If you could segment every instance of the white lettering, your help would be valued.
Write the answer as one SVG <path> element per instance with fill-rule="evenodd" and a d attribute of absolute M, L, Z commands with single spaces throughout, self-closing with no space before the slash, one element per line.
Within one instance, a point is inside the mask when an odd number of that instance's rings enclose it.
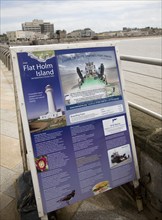
<path fill-rule="evenodd" d="M 39 70 L 41 71 L 36 71 L 36 76 L 40 76 L 38 77 L 42 76 L 45 76 L 50 75 L 50 76 L 54 75 L 54 70 L 53 69 L 50 71 L 45 71 Z"/>
<path fill-rule="evenodd" d="M 28 65 L 23 65 L 23 68 L 25 72 L 26 70 L 29 71 L 35 70 L 35 66 L 33 64 L 32 66 Z"/>
<path fill-rule="evenodd" d="M 53 67 L 53 65 L 52 64 L 48 64 L 44 63 L 46 64 L 36 64 L 36 66 L 37 70 L 48 69 L 52 69 Z"/>

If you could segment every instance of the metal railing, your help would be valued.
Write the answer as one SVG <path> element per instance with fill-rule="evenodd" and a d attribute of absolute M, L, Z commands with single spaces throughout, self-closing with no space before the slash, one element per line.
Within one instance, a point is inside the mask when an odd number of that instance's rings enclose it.
<path fill-rule="evenodd" d="M 162 66 L 162 61 L 161 59 L 153 58 L 138 57 L 134 56 L 129 56 L 121 55 L 120 58 L 120 60 L 133 62 L 152 65 Z"/>
<path fill-rule="evenodd" d="M 11 59 L 10 55 L 9 46 L 5 45 L 0 45 L 0 60 L 2 60 L 2 61 L 8 69 L 9 70 L 11 70 Z"/>
<path fill-rule="evenodd" d="M 162 87 L 161 89 L 162 81 L 162 68 L 161 70 L 162 63 L 162 59 L 150 58 L 143 57 L 129 56 L 121 55 L 120 58 L 121 61 L 123 61 L 141 64 L 143 65 L 145 64 L 153 66 L 158 66 L 159 68 L 158 70 L 156 67 L 156 72 L 160 73 L 156 75 L 159 75 L 157 76 L 153 75 L 155 74 L 149 75 L 148 75 L 145 73 L 138 72 L 135 67 L 135 71 L 129 70 L 124 69 L 123 72 L 128 72 L 128 76 L 130 72 L 134 77 L 132 81 L 128 79 L 125 76 L 125 81 L 131 82 L 130 83 L 132 87 L 134 83 L 135 86 L 142 86 L 144 91 L 146 88 L 146 90 L 150 89 L 152 92 L 156 94 L 157 92 L 157 96 L 160 96 L 158 100 L 154 100 L 153 97 L 149 97 L 149 96 L 147 93 L 147 91 L 144 95 L 138 93 L 138 89 L 137 89 L 133 92 L 127 90 L 127 85 L 126 87 L 126 91 L 131 93 L 134 95 L 138 96 L 139 100 L 147 100 L 154 105 L 156 103 L 158 106 L 160 110 L 160 113 L 162 113 Z M 128 98 L 128 104 L 132 107 L 136 109 L 154 117 L 155 118 L 162 120 L 162 114 L 160 114 L 134 102 L 135 101 L 130 101 Z M 150 81 L 150 85 L 145 83 L 144 80 L 145 82 L 146 77 L 148 77 Z M 140 82 L 136 82 L 135 79 L 135 78 L 140 76 L 141 80 Z M 152 86 L 155 85 L 155 87 Z M 143 77 L 143 82 L 142 80 Z"/>
<path fill-rule="evenodd" d="M 129 56 L 121 55 L 120 58 L 121 61 L 128 62 L 136 63 L 140 64 L 144 64 L 161 67 L 162 65 L 162 61 L 161 59 L 149 58 L 141 57 Z M 11 70 L 11 60 L 10 55 L 9 46 L 4 45 L 0 45 L 0 58 L 5 65 L 8 69 L 9 70 Z M 156 118 L 162 120 L 162 115 L 145 107 L 141 105 L 140 105 L 134 101 L 132 101 L 128 99 L 129 100 L 128 103 L 130 106 Z M 139 83 L 134 82 L 134 79 L 133 80 L 131 83 L 133 83 L 137 86 L 141 86 L 145 89 L 152 89 L 154 93 L 155 90 L 159 92 L 158 94 L 162 91 L 159 89 L 154 88 L 148 85 L 143 85 Z M 161 104 L 160 100 L 159 102 L 154 101 L 153 98 L 146 97 L 135 93 L 133 92 L 136 97 L 142 98 L 151 102 L 152 100 L 153 104 L 156 102 L 156 105 L 161 105 Z M 135 70 L 134 72 L 129 70 L 124 69 L 123 72 L 127 72 L 131 74 L 133 73 L 135 74 L 133 78 L 138 78 L 139 74 L 141 78 L 142 74 L 143 76 L 147 77 L 147 75 L 142 73 L 137 73 L 139 72 Z M 153 79 L 159 80 L 159 84 L 160 83 L 161 77 L 149 76 L 150 78 L 151 83 Z M 126 87 L 126 92 L 131 93 Z M 126 81 L 129 81 L 127 78 Z"/>

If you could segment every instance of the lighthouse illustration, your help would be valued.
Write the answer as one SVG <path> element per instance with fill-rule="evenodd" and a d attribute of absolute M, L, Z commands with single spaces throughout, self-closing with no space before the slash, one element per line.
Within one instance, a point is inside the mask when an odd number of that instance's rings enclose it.
<path fill-rule="evenodd" d="M 45 90 L 45 92 L 47 96 L 47 97 L 48 113 L 44 115 L 42 115 L 40 116 L 40 120 L 46 119 L 59 117 L 62 116 L 62 111 L 57 111 L 55 105 L 53 97 L 53 89 L 51 85 L 46 85 Z"/>
<path fill-rule="evenodd" d="M 45 92 L 47 96 L 48 108 L 48 112 L 51 113 L 55 113 L 56 112 L 54 103 L 53 98 L 53 90 L 51 86 L 49 85 L 48 84 L 45 88 Z"/>

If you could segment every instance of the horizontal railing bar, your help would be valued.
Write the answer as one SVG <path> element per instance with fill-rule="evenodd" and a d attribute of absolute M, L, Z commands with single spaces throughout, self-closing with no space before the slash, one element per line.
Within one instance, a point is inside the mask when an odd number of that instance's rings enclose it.
<path fill-rule="evenodd" d="M 143 98 L 143 99 L 148 100 L 155 103 L 160 104 L 161 104 L 161 103 L 152 99 L 148 98 L 146 98 L 146 97 L 133 92 L 126 90 L 126 92 L 137 96 Z"/>
<path fill-rule="evenodd" d="M 151 89 L 155 91 L 161 92 L 161 90 L 151 87 L 138 83 L 125 79 L 125 82 L 127 82 L 131 83 L 135 85 L 138 85 L 145 88 Z"/>
<path fill-rule="evenodd" d="M 162 115 L 159 114 L 150 110 L 143 107 L 139 105 L 132 102 L 128 101 L 129 106 L 130 106 L 134 108 L 147 114 L 148 115 L 152 116 L 157 119 L 162 120 Z"/>
<path fill-rule="evenodd" d="M 135 74 L 138 75 L 140 75 L 148 77 L 157 79 L 161 79 L 161 77 L 153 76 L 144 74 L 144 73 L 137 72 L 129 70 L 123 69 L 122 70 L 122 71 Z"/>
<path fill-rule="evenodd" d="M 135 62 L 140 63 L 153 65 L 162 66 L 162 59 L 154 58 L 141 57 L 124 55 L 120 55 L 120 60 L 125 61 Z M 9 47 L 7 46 L 0 46 L 4 49 L 9 50 Z"/>
<path fill-rule="evenodd" d="M 152 65 L 162 66 L 162 61 L 161 59 L 153 58 L 140 57 L 132 56 L 121 55 L 120 58 L 120 60 L 125 61 L 135 62 L 140 63 Z"/>

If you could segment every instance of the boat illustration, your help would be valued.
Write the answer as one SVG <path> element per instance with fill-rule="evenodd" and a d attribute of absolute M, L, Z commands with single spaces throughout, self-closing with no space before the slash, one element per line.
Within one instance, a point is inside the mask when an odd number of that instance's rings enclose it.
<path fill-rule="evenodd" d="M 98 100 L 105 99 L 109 97 L 117 96 L 118 95 L 120 91 L 116 89 L 118 85 L 110 81 L 109 83 L 107 79 L 108 75 L 108 68 L 105 68 L 104 64 L 102 63 L 95 65 L 95 63 L 91 61 L 91 62 L 88 61 L 81 68 L 78 66 L 75 67 L 76 81 L 75 80 L 76 84 L 72 86 L 68 93 L 65 93 L 64 98 L 65 96 L 65 101 L 66 105 L 76 104 L 79 103 L 84 103 L 93 100 Z"/>
<path fill-rule="evenodd" d="M 120 163 L 126 160 L 130 157 L 128 153 L 128 155 L 127 157 L 125 153 L 122 155 L 121 156 L 118 152 L 114 152 L 111 156 L 111 162 L 114 163 Z"/>
<path fill-rule="evenodd" d="M 85 64 L 85 68 L 86 69 L 82 70 L 78 67 L 76 67 L 76 71 L 79 77 L 78 82 L 78 83 L 80 89 L 86 82 L 90 82 L 89 83 L 95 80 L 95 81 L 99 83 L 101 82 L 106 85 L 108 84 L 106 77 L 106 75 L 104 73 L 104 65 L 105 64 L 101 63 L 98 69 L 96 67 L 94 63 L 95 62 L 88 62 L 86 63 Z"/>

